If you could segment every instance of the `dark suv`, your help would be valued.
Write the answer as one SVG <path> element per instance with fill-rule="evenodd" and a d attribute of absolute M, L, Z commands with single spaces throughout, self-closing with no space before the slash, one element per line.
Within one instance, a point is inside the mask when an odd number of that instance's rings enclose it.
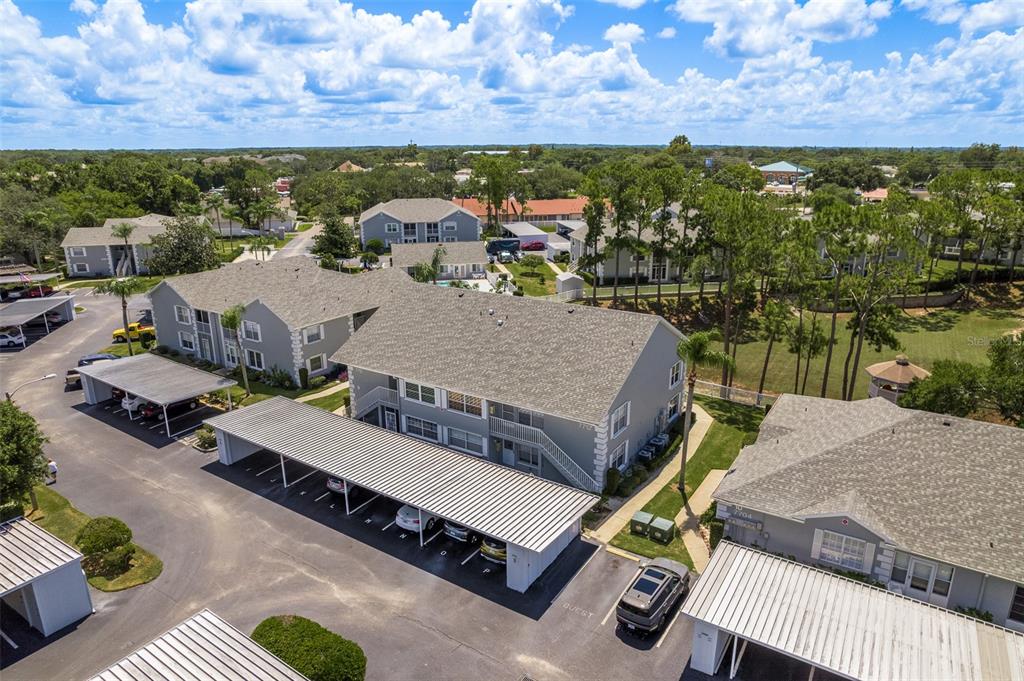
<path fill-rule="evenodd" d="M 649 633 L 662 629 L 672 608 L 689 592 L 691 581 L 690 573 L 685 566 L 675 561 L 660 557 L 652 560 L 645 566 L 621 598 L 616 609 L 617 622 L 629 630 L 641 633 Z"/>
<path fill-rule="evenodd" d="M 520 250 L 520 243 L 518 239 L 513 238 L 509 239 L 493 239 L 486 244 L 486 254 L 493 256 L 497 256 L 500 252 L 505 251 L 512 253 Z"/>

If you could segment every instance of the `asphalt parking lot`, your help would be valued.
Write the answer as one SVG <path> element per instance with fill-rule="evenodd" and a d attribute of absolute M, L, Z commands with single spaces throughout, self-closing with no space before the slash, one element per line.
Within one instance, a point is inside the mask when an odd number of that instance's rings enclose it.
<path fill-rule="evenodd" d="M 128 411 L 122 407 L 119 401 L 109 400 L 93 405 L 85 404 L 84 397 L 82 402 L 74 406 L 74 409 L 126 434 L 130 435 L 153 447 L 163 447 L 174 443 L 191 433 L 202 424 L 203 420 L 221 413 L 218 409 L 203 405 L 196 409 L 169 419 L 171 438 L 167 438 L 167 430 L 162 414 L 148 419 L 137 412 L 130 417 Z M 81 389 L 65 391 L 82 394 Z"/>
<path fill-rule="evenodd" d="M 36 417 L 50 441 L 45 450 L 60 466 L 60 481 L 54 488 L 87 514 L 119 516 L 131 525 L 136 542 L 157 554 L 164 562 L 164 573 L 153 583 L 118 593 L 92 592 L 96 613 L 19 659 L 4 650 L 3 679 L 85 679 L 206 606 L 247 633 L 269 615 L 291 613 L 310 617 L 360 644 L 368 655 L 368 678 L 491 679 L 680 679 L 687 661 L 691 631 L 684 618 L 677 619 L 667 635 L 640 639 L 617 629 L 612 608 L 638 566 L 582 540 L 574 543 L 525 595 L 506 589 L 502 569 L 484 561 L 469 548 L 440 535 L 421 549 L 417 536 L 390 525 L 398 504 L 379 498 L 347 517 L 342 499 L 328 495 L 320 473 L 284 489 L 271 460 L 261 453 L 228 468 L 206 454 L 97 406 L 83 407 L 82 391 L 65 392 L 59 379 L 26 386 L 14 399 Z M 0 388 L 6 389 L 46 372 L 64 373 L 78 357 L 106 346 L 110 330 L 119 324 L 119 302 L 111 297 L 82 296 L 88 310 L 74 323 L 18 353 L 0 355 Z"/>

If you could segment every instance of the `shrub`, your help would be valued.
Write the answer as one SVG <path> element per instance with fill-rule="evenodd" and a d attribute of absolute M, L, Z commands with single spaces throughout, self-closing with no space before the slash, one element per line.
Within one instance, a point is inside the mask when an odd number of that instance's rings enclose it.
<path fill-rule="evenodd" d="M 622 497 L 629 497 L 641 483 L 645 480 L 646 476 L 638 474 L 639 473 L 635 471 L 621 480 L 616 490 L 616 495 Z"/>
<path fill-rule="evenodd" d="M 363 681 L 366 669 L 366 657 L 360 646 L 328 630 L 312 620 L 293 615 L 271 617 L 260 623 L 253 632 L 252 639 L 312 681 Z"/>
<path fill-rule="evenodd" d="M 168 349 L 168 354 L 173 357 L 177 357 L 180 354 L 178 350 L 173 348 Z"/>
<path fill-rule="evenodd" d="M 616 468 L 609 468 L 606 474 L 605 486 L 604 487 L 603 494 L 609 496 L 615 493 L 615 492 L 618 487 L 621 480 L 621 472 Z"/>
<path fill-rule="evenodd" d="M 295 389 L 295 383 L 291 376 L 284 370 L 276 366 L 274 366 L 264 372 L 261 380 L 268 385 L 279 388 L 288 390 Z"/>
<path fill-rule="evenodd" d="M 154 349 L 155 352 L 162 355 L 167 354 L 169 349 L 167 345 L 157 345 Z"/>
<path fill-rule="evenodd" d="M 151 335 L 147 334 L 143 334 L 140 340 L 140 345 L 142 349 L 147 350 L 152 346 L 155 341 L 155 337 Z"/>
<path fill-rule="evenodd" d="M 0 504 L 0 522 L 4 522 L 23 515 L 24 511 L 22 503 L 13 499 L 12 501 L 6 501 L 2 504 Z"/>
<path fill-rule="evenodd" d="M 195 431 L 197 443 L 201 448 L 206 449 L 214 447 L 217 445 L 216 435 L 211 427 L 206 424 Z"/>
<path fill-rule="evenodd" d="M 320 267 L 326 269 L 332 270 L 336 270 L 338 266 L 336 258 L 333 255 L 326 253 L 321 256 L 320 261 Z"/>
<path fill-rule="evenodd" d="M 956 612 L 990 623 L 993 621 L 993 616 L 991 612 L 972 607 L 966 607 L 958 606 L 954 608 Z"/>
<path fill-rule="evenodd" d="M 301 367 L 299 370 L 299 381 L 301 388 L 306 389 L 310 388 L 309 379 L 309 373 L 307 367 Z"/>
<path fill-rule="evenodd" d="M 137 547 L 130 542 L 103 553 L 92 556 L 86 562 L 86 571 L 89 577 L 98 576 L 112 578 L 122 574 L 131 568 L 131 561 L 135 554 Z"/>
<path fill-rule="evenodd" d="M 316 388 L 320 387 L 326 384 L 327 380 L 326 376 L 314 376 L 308 380 L 309 387 Z"/>
<path fill-rule="evenodd" d="M 103 554 L 130 543 L 132 538 L 132 532 L 124 522 L 116 518 L 105 516 L 92 519 L 81 528 L 76 537 L 76 543 L 85 555 Z"/>
<path fill-rule="evenodd" d="M 513 296 L 517 296 L 521 297 L 525 295 L 522 289 L 517 289 L 513 291 Z"/>

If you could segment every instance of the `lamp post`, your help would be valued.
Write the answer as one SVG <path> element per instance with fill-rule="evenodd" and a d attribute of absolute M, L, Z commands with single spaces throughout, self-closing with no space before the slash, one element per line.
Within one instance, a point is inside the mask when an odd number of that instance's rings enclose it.
<path fill-rule="evenodd" d="M 19 385 L 9 392 L 5 392 L 6 401 L 11 402 L 13 396 L 18 390 L 27 385 L 41 381 L 56 378 L 56 373 L 51 373 L 46 375 L 27 381 Z"/>

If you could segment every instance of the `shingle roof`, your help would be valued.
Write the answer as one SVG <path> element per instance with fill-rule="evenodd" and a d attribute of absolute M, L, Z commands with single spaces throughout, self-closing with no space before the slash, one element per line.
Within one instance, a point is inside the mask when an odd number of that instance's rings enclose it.
<path fill-rule="evenodd" d="M 1024 430 L 897 407 L 883 398 L 848 402 L 784 394 L 765 418 L 756 444 L 743 449 L 715 493 L 716 499 L 783 517 L 799 519 L 813 515 L 848 515 L 907 551 L 1020 583 L 1024 582 L 1024 516 L 1007 510 L 1024 508 Z"/>
<path fill-rule="evenodd" d="M 655 329 L 666 322 L 657 316 L 417 284 L 412 290 L 402 293 L 402 304 L 382 306 L 331 359 L 343 363 L 587 423 L 601 422 Z"/>
<path fill-rule="evenodd" d="M 472 215 L 470 211 L 465 210 L 451 201 L 435 198 L 413 198 L 411 199 L 396 199 L 375 205 L 362 213 L 360 219 L 361 223 L 382 212 L 403 223 L 438 222 L 450 216 L 457 211 Z"/>
<path fill-rule="evenodd" d="M 406 268 L 411 267 L 418 263 L 430 262 L 437 247 L 442 247 L 445 253 L 442 259 L 442 264 L 486 264 L 488 260 L 484 242 L 480 241 L 462 241 L 464 242 L 400 244 L 392 244 L 392 265 L 396 268 Z"/>
<path fill-rule="evenodd" d="M 5 595 L 44 575 L 83 558 L 80 553 L 50 533 L 23 517 L 0 524 L 0 595 Z"/>
<path fill-rule="evenodd" d="M 129 244 L 149 244 L 154 236 L 162 234 L 167 230 L 163 222 L 174 218 L 158 214 L 149 214 L 134 218 L 110 218 L 105 221 L 103 226 L 92 228 L 70 228 L 61 244 L 63 248 L 72 247 L 115 245 L 124 243 L 123 239 L 113 236 L 112 229 L 117 225 L 124 223 L 133 224 L 135 228 L 128 240 Z"/>
<path fill-rule="evenodd" d="M 403 272 L 391 268 L 353 275 L 323 269 L 311 258 L 297 256 L 264 261 L 247 261 L 226 265 L 218 269 L 166 279 L 160 285 L 169 286 L 195 308 L 220 313 L 237 304 L 247 305 L 258 299 L 293 329 L 375 308 L 395 290 L 415 283 Z"/>

